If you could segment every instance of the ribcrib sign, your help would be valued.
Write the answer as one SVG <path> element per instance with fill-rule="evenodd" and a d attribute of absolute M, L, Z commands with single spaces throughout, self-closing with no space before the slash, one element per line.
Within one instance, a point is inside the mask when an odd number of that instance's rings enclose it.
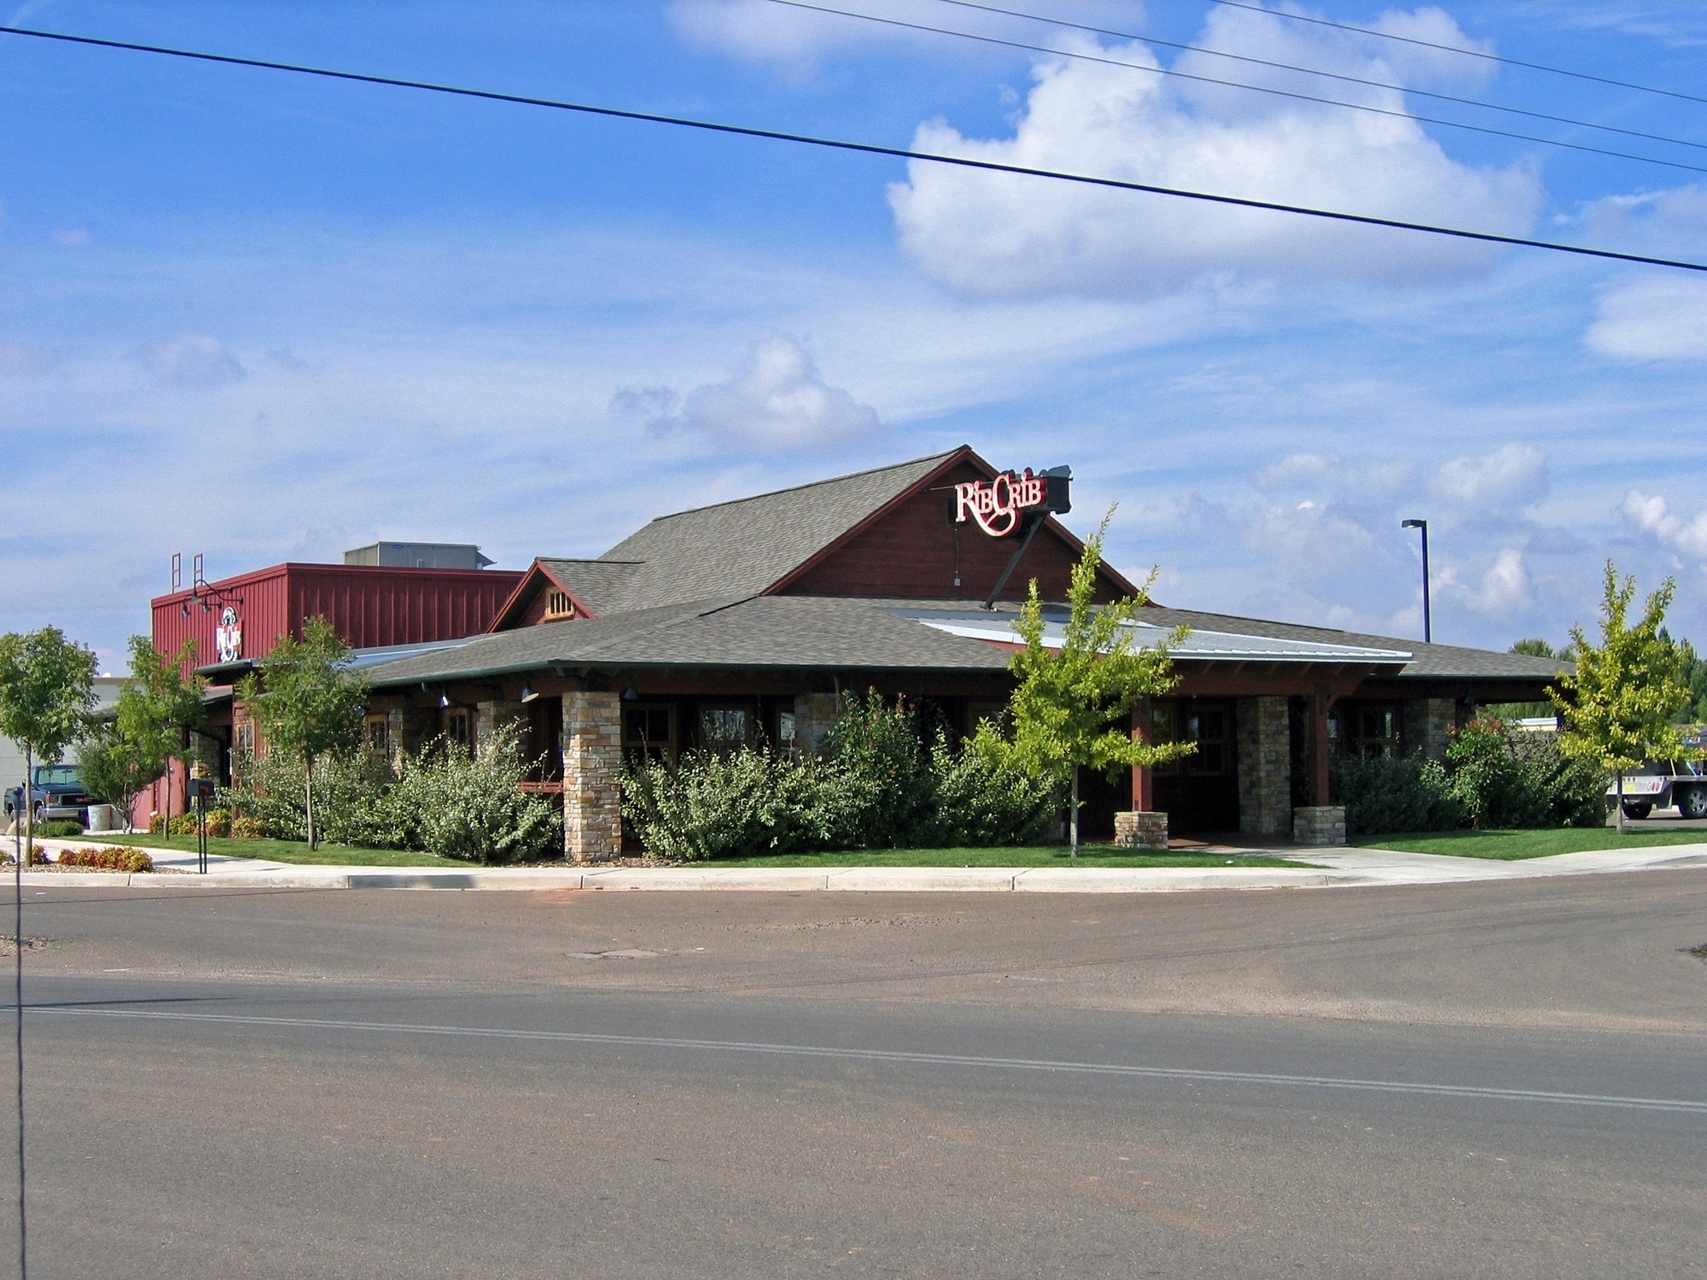
<path fill-rule="evenodd" d="M 1063 513 L 1070 511 L 1069 490 L 1071 471 L 1066 466 L 1035 474 L 1028 468 L 1019 473 L 1003 472 L 988 482 L 979 480 L 955 485 L 955 523 L 973 521 L 991 537 L 1007 537 L 1019 531 L 1027 514 Z"/>

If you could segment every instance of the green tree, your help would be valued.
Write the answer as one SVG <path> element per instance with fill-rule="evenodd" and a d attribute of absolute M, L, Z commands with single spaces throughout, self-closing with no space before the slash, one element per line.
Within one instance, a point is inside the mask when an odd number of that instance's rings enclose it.
<path fill-rule="evenodd" d="M 311 850 L 317 847 L 314 807 L 314 763 L 322 754 L 355 747 L 359 741 L 368 693 L 367 681 L 348 669 L 349 651 L 326 618 L 316 617 L 304 621 L 301 641 L 281 636 L 271 654 L 257 663 L 258 670 L 239 683 L 235 693 L 250 705 L 254 719 L 272 750 L 283 751 L 301 767 L 306 807 L 306 834 Z"/>
<path fill-rule="evenodd" d="M 1647 598 L 1641 618 L 1631 626 L 1626 621 L 1637 589 L 1633 575 L 1620 580 L 1612 560 L 1606 563 L 1599 645 L 1589 643 L 1580 625 L 1571 629 L 1574 672 L 1561 676 L 1558 689 L 1549 691 L 1563 723 L 1558 745 L 1566 755 L 1595 762 L 1605 773 L 1616 775 L 1617 829 L 1624 832 L 1623 785 L 1625 774 L 1645 760 L 1699 755 L 1686 747 L 1674 719 L 1690 699 L 1683 648 L 1663 632 L 1664 615 L 1675 594 L 1675 582 L 1669 578 Z"/>
<path fill-rule="evenodd" d="M 1542 638 L 1524 638 L 1514 643 L 1509 649 L 1509 653 L 1552 659 L 1561 656 L 1548 641 Z"/>
<path fill-rule="evenodd" d="M 146 636 L 130 637 L 131 671 L 120 691 L 113 715 L 95 728 L 78 752 L 79 773 L 93 798 L 122 808 L 128 831 L 135 797 L 166 773 L 171 758 L 184 748 L 185 733 L 205 722 L 204 681 L 184 672 L 194 666 L 197 652 L 194 640 L 188 640 L 171 660 L 163 656 Z"/>
<path fill-rule="evenodd" d="M 26 836 L 26 861 L 33 856 L 33 817 L 29 785 L 34 763 L 57 764 L 68 747 L 86 732 L 94 703 L 93 680 L 97 668 L 94 652 L 67 639 L 58 628 L 48 627 L 29 633 L 8 633 L 0 637 L 0 733 L 24 748 L 26 769 L 17 818 Z"/>
<path fill-rule="evenodd" d="M 1008 664 L 1019 683 L 1011 699 L 1012 737 L 1008 750 L 1035 772 L 1070 782 L 1070 853 L 1076 858 L 1079 844 L 1079 770 L 1088 767 L 1113 775 L 1123 767 L 1153 767 L 1196 749 L 1189 743 L 1156 744 L 1135 739 L 1130 730 L 1130 713 L 1142 700 L 1168 692 L 1178 681 L 1167 651 L 1183 641 L 1188 631 L 1181 627 L 1145 646 L 1136 645 L 1135 621 L 1155 574 L 1136 595 L 1098 606 L 1094 600 L 1104 535 L 1114 511 L 1112 506 L 1072 571 L 1066 619 L 1047 616 L 1034 578 L 1015 628 L 1025 643 Z M 1059 625 L 1060 639 L 1051 633 Z"/>

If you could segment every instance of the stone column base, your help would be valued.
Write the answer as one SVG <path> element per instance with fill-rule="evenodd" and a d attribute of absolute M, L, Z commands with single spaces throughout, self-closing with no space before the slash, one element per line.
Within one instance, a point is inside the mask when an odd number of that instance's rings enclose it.
<path fill-rule="evenodd" d="M 1164 849 L 1168 848 L 1168 814 L 1164 811 L 1125 811 L 1115 813 L 1115 845 L 1122 847 Z"/>
<path fill-rule="evenodd" d="M 1293 839 L 1295 844 L 1310 846 L 1344 846 L 1347 842 L 1345 808 L 1341 806 L 1301 806 L 1293 809 Z"/>

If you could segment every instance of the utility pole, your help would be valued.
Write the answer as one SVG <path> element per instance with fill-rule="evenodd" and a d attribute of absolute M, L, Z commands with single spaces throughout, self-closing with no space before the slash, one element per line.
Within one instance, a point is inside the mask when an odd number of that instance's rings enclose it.
<path fill-rule="evenodd" d="M 1428 541 L 1428 523 L 1426 519 L 1411 518 L 1402 520 L 1401 528 L 1417 528 L 1421 535 L 1422 581 L 1423 618 L 1425 643 L 1432 642 L 1430 607 L 1429 560 Z"/>

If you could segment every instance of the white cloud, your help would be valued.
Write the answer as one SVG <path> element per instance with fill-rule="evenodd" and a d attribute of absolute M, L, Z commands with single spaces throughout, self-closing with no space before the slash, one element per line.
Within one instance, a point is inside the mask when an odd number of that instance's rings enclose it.
<path fill-rule="evenodd" d="M 1526 444 L 1512 443 L 1485 455 L 1459 457 L 1441 466 L 1436 475 L 1433 487 L 1436 495 L 1470 510 L 1510 515 L 1538 501 L 1546 495 L 1549 486 L 1545 456 L 1540 451 Z"/>
<path fill-rule="evenodd" d="M 1468 598 L 1469 606 L 1485 616 L 1504 617 L 1519 613 L 1532 607 L 1535 601 L 1534 585 L 1523 555 L 1518 550 L 1506 548 L 1499 551 L 1494 562 L 1482 575 L 1480 589 Z"/>
<path fill-rule="evenodd" d="M 1543 197 L 1540 183 L 1529 169 L 1483 170 L 1458 164 L 1410 117 L 1378 116 L 1210 86 L 1185 85 L 1126 68 L 1062 58 L 1042 61 L 1013 139 L 970 140 L 941 120 L 920 125 L 913 142 L 918 149 L 1185 189 L 1514 234 L 1529 230 Z M 958 294 L 980 297 L 1055 293 L 1127 295 L 1167 291 L 1204 274 L 1234 272 L 1276 278 L 1412 285 L 1481 272 L 1498 258 L 1493 250 L 1465 242 L 1029 178 L 911 161 L 908 182 L 893 184 L 888 192 L 902 246 L 923 271 Z M 1227 9 L 1216 14 L 1204 39 L 1223 49 L 1243 47 L 1369 78 L 1423 77 L 1425 69 L 1376 58 L 1365 45 L 1294 30 L 1270 15 Z M 1071 49 L 1152 69 L 1161 65 L 1144 46 L 1074 42 Z M 1362 88 L 1359 99 L 1392 111 L 1405 111 L 1401 92 Z M 1202 55 L 1184 55 L 1180 65 L 1210 71 Z"/>
<path fill-rule="evenodd" d="M 1638 360 L 1707 360 L 1707 280 L 1678 276 L 1655 276 L 1641 278 L 1612 290 L 1601 297 L 1597 318 L 1586 333 L 1587 346 L 1598 353 L 1618 358 Z"/>
<path fill-rule="evenodd" d="M 1694 558 L 1707 559 L 1707 507 L 1687 519 L 1671 512 L 1667 499 L 1660 495 L 1649 496 L 1633 489 L 1628 492 L 1622 505 L 1622 513 L 1627 523 L 1641 533 L 1651 537 L 1664 547 Z"/>
<path fill-rule="evenodd" d="M 223 344 L 208 334 L 182 334 L 166 342 L 147 345 L 139 353 L 143 362 L 162 384 L 180 387 L 211 387 L 241 380 L 246 377 L 245 369 Z"/>
<path fill-rule="evenodd" d="M 795 340 L 775 335 L 755 345 L 734 377 L 724 382 L 702 385 L 680 398 L 668 387 L 621 388 L 613 397 L 610 410 L 619 417 L 644 421 L 660 433 L 682 432 L 724 444 L 794 449 L 841 443 L 874 433 L 879 427 L 877 413 L 844 390 L 826 385 L 811 355 Z"/>

